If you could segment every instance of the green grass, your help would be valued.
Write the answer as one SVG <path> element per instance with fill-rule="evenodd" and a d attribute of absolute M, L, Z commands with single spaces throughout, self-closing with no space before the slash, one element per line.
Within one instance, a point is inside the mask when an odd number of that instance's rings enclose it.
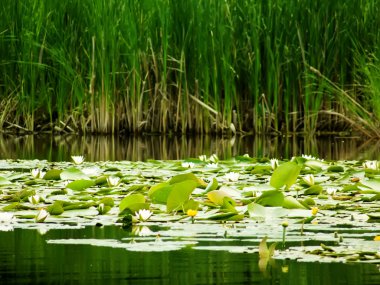
<path fill-rule="evenodd" d="M 372 136 L 379 125 L 380 112 L 379 91 L 379 41 L 380 35 L 379 0 L 361 1 L 284 1 L 229 0 L 225 1 L 197 0 L 180 1 L 158 0 L 111 0 L 53 1 L 31 0 L 21 1 L 3 0 L 0 15 L 0 106 L 3 111 L 0 117 L 0 129 L 49 130 L 100 133 L 138 132 L 185 133 L 228 133 L 231 122 L 241 132 L 267 133 L 314 132 L 354 129 Z"/>

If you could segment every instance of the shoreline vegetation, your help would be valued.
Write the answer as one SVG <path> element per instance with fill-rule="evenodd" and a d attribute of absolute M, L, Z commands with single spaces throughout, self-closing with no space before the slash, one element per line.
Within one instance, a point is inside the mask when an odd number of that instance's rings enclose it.
<path fill-rule="evenodd" d="M 322 5 L 316 1 L 278 1 L 233 0 L 219 1 L 203 0 L 175 1 L 164 0 L 118 1 L 111 0 L 53 1 L 31 0 L 21 1 L 3 0 L 0 10 L 0 132 L 34 133 L 39 132 L 112 134 L 119 133 L 158 133 L 203 134 L 210 133 L 275 134 L 304 133 L 309 135 L 339 131 L 371 137 L 380 137 L 380 34 L 380 0 L 358 1 L 328 1 Z"/>

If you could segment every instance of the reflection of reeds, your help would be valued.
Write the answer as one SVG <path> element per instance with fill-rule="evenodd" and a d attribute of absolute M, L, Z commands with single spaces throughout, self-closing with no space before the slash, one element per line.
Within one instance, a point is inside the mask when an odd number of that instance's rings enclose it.
<path fill-rule="evenodd" d="M 311 134 L 318 130 L 355 129 L 369 136 L 379 135 L 379 58 L 377 49 L 380 39 L 378 0 L 362 1 L 325 1 L 321 7 L 319 1 L 276 1 L 232 0 L 222 1 L 200 0 L 176 1 L 159 0 L 125 1 L 96 0 L 66 1 L 25 1 L 3 0 L 0 12 L 0 109 L 0 129 L 55 130 L 60 132 L 127 133 L 144 132 L 157 133 L 213 133 L 227 132 L 232 122 L 237 131 L 263 133 L 305 132 Z"/>
<path fill-rule="evenodd" d="M 111 161 L 118 160 L 143 161 L 151 159 L 175 160 L 196 157 L 202 154 L 210 155 L 215 153 L 222 159 L 226 159 L 240 155 L 248 154 L 252 157 L 285 158 L 307 154 L 326 159 L 342 160 L 347 159 L 380 159 L 379 153 L 380 143 L 361 142 L 358 138 L 335 138 L 331 137 L 319 138 L 308 138 L 293 136 L 287 137 L 249 136 L 237 136 L 232 139 L 205 135 L 196 137 L 178 136 L 141 136 L 137 137 L 131 136 L 126 137 L 118 136 L 75 136 L 71 135 L 59 136 L 23 136 L 19 137 L 0 135 L 0 159 L 10 158 L 17 159 L 46 159 L 50 161 L 71 161 L 71 155 L 84 155 L 87 161 Z"/>

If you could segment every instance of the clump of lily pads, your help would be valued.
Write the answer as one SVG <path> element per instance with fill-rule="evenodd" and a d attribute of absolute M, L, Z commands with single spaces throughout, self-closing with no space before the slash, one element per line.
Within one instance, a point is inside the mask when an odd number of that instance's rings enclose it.
<path fill-rule="evenodd" d="M 262 158 L 252 158 L 247 155 L 239 156 L 229 160 L 221 160 L 214 154 L 209 157 L 205 155 L 181 161 L 160 161 L 132 162 L 128 161 L 84 163 L 84 156 L 72 156 L 74 164 L 70 162 L 52 163 L 37 161 L 2 161 L 0 173 L 0 230 L 35 224 L 45 226 L 70 223 L 80 225 L 118 225 L 130 229 L 137 226 L 144 226 L 184 224 L 213 225 L 217 228 L 230 224 L 241 226 L 240 233 L 246 229 L 251 234 L 250 227 L 258 227 L 260 238 L 266 236 L 274 242 L 282 242 L 284 250 L 296 240 L 308 239 L 308 234 L 322 230 L 326 232 L 337 232 L 337 226 L 350 234 L 356 228 L 368 233 L 372 240 L 380 230 L 376 223 L 380 218 L 380 171 L 378 162 L 368 161 L 326 161 L 305 155 L 286 160 Z M 372 254 L 372 262 L 380 262 L 376 254 Z M 308 250 L 308 254 L 318 253 L 314 250 Z M 240 235 L 238 231 L 226 235 Z"/>

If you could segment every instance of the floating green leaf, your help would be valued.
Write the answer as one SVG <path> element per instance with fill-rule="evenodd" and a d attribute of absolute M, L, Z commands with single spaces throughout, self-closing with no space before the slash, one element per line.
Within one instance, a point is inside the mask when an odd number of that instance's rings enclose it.
<path fill-rule="evenodd" d="M 313 185 L 311 186 L 304 191 L 304 194 L 307 195 L 317 195 L 321 194 L 321 193 L 323 190 L 322 186 L 318 185 Z"/>
<path fill-rule="evenodd" d="M 167 212 L 170 212 L 181 209 L 185 202 L 187 202 L 189 199 L 190 194 L 193 192 L 197 185 L 196 181 L 190 180 L 187 180 L 173 184 L 173 188 L 168 197 L 167 202 Z"/>
<path fill-rule="evenodd" d="M 283 204 L 284 199 L 284 195 L 282 191 L 276 190 L 271 190 L 263 192 L 261 196 L 257 198 L 256 203 L 261 205 L 264 206 L 282 206 Z"/>
<path fill-rule="evenodd" d="M 47 211 L 52 215 L 59 215 L 63 213 L 64 212 L 63 203 L 62 201 L 55 201 L 53 204 L 48 207 L 47 206 Z"/>
<path fill-rule="evenodd" d="M 333 166 L 329 166 L 327 169 L 328 172 L 344 172 L 344 167 L 340 165 L 331 165 Z"/>
<path fill-rule="evenodd" d="M 300 203 L 297 199 L 291 196 L 286 196 L 284 199 L 283 203 L 283 207 L 287 209 L 307 209 L 304 205 Z"/>
<path fill-rule="evenodd" d="M 80 170 L 76 168 L 72 167 L 62 171 L 60 174 L 61 179 L 64 180 L 77 180 L 86 179 L 88 180 L 91 179 Z"/>
<path fill-rule="evenodd" d="M 12 184 L 12 182 L 11 182 L 7 179 L 1 176 L 0 177 L 0 186 Z"/>
<path fill-rule="evenodd" d="M 44 180 L 60 180 L 61 178 L 60 174 L 62 173 L 62 170 L 56 169 L 52 169 L 48 171 L 47 171 L 45 175 L 43 177 Z"/>
<path fill-rule="evenodd" d="M 208 184 L 205 190 L 206 193 L 212 191 L 212 190 L 216 190 L 218 187 L 218 182 L 216 178 L 214 177 Z"/>
<path fill-rule="evenodd" d="M 192 173 L 184 173 L 186 174 L 181 174 L 174 176 L 168 181 L 170 183 L 168 184 L 173 184 L 189 180 L 196 182 L 196 187 L 205 187 L 208 185 L 204 181 L 196 176 Z"/>
<path fill-rule="evenodd" d="M 151 187 L 148 193 L 148 196 L 151 198 L 154 203 L 165 204 L 167 203 L 167 199 L 173 188 L 173 186 L 166 182 L 162 183 L 160 183 L 155 185 Z"/>
<path fill-rule="evenodd" d="M 81 191 L 90 187 L 94 186 L 95 184 L 95 182 L 91 180 L 81 179 L 80 180 L 76 180 L 66 185 L 66 188 L 73 189 L 71 190 Z"/>
<path fill-rule="evenodd" d="M 223 205 L 224 197 L 230 197 L 229 195 L 226 191 L 220 190 L 214 190 L 207 193 L 207 195 L 208 199 L 215 204 L 221 206 Z"/>
<path fill-rule="evenodd" d="M 270 181 L 270 185 L 276 188 L 280 188 L 284 186 L 285 184 L 287 188 L 288 188 L 295 183 L 299 174 L 301 170 L 301 168 L 296 162 L 292 161 L 282 164 L 275 169 L 271 177 Z"/>
<path fill-rule="evenodd" d="M 137 209 L 141 209 L 146 207 L 145 202 L 145 198 L 143 194 L 138 193 L 136 194 L 132 194 L 128 196 L 127 196 L 120 202 L 119 207 L 119 213 L 125 212 L 123 211 L 126 209 L 130 209 L 133 214 L 136 210 Z"/>
<path fill-rule="evenodd" d="M 194 210 L 198 210 L 199 206 L 199 202 L 192 199 L 188 200 L 188 201 L 184 203 L 183 208 L 184 212 L 186 213 L 188 209 Z"/>

